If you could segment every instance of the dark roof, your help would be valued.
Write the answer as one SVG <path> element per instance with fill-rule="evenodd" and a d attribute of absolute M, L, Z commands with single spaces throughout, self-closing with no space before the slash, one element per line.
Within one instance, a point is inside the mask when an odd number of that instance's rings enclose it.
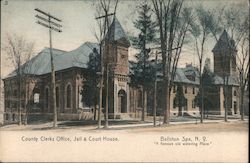
<path fill-rule="evenodd" d="M 218 52 L 226 50 L 232 50 L 236 51 L 235 42 L 233 39 L 231 39 L 226 31 L 225 29 L 217 42 L 214 47 L 212 51 L 213 52 Z"/>
<path fill-rule="evenodd" d="M 112 23 L 109 28 L 108 33 L 108 35 L 106 35 L 105 39 L 109 39 L 109 41 L 115 41 L 128 45 L 126 46 L 130 46 L 129 38 L 128 40 L 126 33 L 125 35 L 125 32 L 120 23 L 116 17 L 114 17 L 114 19 Z M 109 37 L 109 38 L 106 37 L 110 36 Z"/>
<path fill-rule="evenodd" d="M 179 83 L 190 84 L 195 85 L 199 85 L 199 73 L 197 68 L 192 66 L 188 66 L 184 68 L 177 68 L 176 71 L 174 79 L 174 82 Z M 134 72 L 132 68 L 135 64 L 134 62 L 129 62 L 130 74 L 134 74 Z M 161 71 L 159 72 L 158 70 L 157 74 L 157 78 L 160 80 L 162 80 L 162 77 L 163 75 Z M 190 76 L 188 75 L 192 75 L 195 80 L 191 80 L 186 76 Z M 157 66 L 159 70 L 161 65 L 161 64 L 158 64 Z M 142 69 L 141 70 L 142 72 Z"/>
<path fill-rule="evenodd" d="M 92 52 L 95 47 L 99 52 L 99 46 L 97 43 L 93 43 L 87 42 L 82 45 L 76 49 L 68 52 L 54 49 L 52 49 L 52 51 L 54 58 L 55 71 L 58 71 L 70 68 L 72 67 L 87 68 L 87 64 L 89 60 L 89 56 Z M 26 74 L 37 75 L 41 75 L 46 74 L 51 72 L 51 64 L 49 48 L 45 48 L 29 61 L 24 64 L 24 68 L 23 72 Z M 6 77 L 7 78 L 13 77 L 16 76 L 16 70 L 15 70 Z"/>

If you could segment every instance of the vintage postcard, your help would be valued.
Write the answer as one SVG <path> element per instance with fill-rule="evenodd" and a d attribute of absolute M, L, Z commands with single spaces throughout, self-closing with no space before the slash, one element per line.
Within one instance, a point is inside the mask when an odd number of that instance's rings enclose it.
<path fill-rule="evenodd" d="M 136 0 L 1 0 L 1 11 L 0 104 L 0 162 L 7 162 L 248 162 L 249 141 L 248 137 L 249 109 L 249 1 L 245 0 Z"/>

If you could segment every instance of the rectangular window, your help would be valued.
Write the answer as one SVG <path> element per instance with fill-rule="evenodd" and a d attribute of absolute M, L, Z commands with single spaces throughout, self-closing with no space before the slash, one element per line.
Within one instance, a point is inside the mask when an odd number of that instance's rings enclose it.
<path fill-rule="evenodd" d="M 195 100 L 193 100 L 192 103 L 192 108 L 195 108 Z"/>
<path fill-rule="evenodd" d="M 185 86 L 185 94 L 187 94 L 187 86 Z"/>
<path fill-rule="evenodd" d="M 9 120 L 9 115 L 7 114 L 5 114 L 5 120 Z"/>
<path fill-rule="evenodd" d="M 193 87 L 193 94 L 195 94 L 195 87 Z"/>

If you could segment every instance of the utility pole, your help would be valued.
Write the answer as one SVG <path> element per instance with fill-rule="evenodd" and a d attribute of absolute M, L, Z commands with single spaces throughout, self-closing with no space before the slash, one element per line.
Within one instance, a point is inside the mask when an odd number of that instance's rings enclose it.
<path fill-rule="evenodd" d="M 34 10 L 41 14 L 42 14 L 47 17 L 45 18 L 41 16 L 37 15 L 36 16 L 38 19 L 37 23 L 47 28 L 49 28 L 49 38 L 50 50 L 51 68 L 51 85 L 52 99 L 51 97 L 53 112 L 54 110 L 54 122 L 53 127 L 57 127 L 57 114 L 56 103 L 55 78 L 54 60 L 53 54 L 52 51 L 52 30 L 53 30 L 60 33 L 61 32 L 62 32 L 60 28 L 63 26 L 57 23 L 59 22 L 63 22 L 61 20 L 37 8 Z M 55 21 L 57 22 L 52 22 Z"/>
<path fill-rule="evenodd" d="M 108 75 L 109 77 L 108 71 L 107 54 L 106 57 L 106 63 L 104 63 L 104 57 L 101 53 L 101 77 L 100 84 L 99 99 L 99 103 L 98 120 L 98 128 L 102 127 L 101 126 L 101 117 L 100 117 L 102 105 L 102 92 L 104 77 L 104 67 L 106 67 L 106 98 L 105 115 L 105 128 L 108 128 Z M 108 22 L 108 16 L 116 15 L 114 14 L 116 13 L 111 13 L 109 14 L 105 12 L 105 15 L 97 17 L 95 18 L 98 19 L 104 18 L 104 36 L 107 36 L 105 35 L 107 32 L 107 28 L 109 27 Z M 102 45 L 104 40 L 101 40 L 100 51 L 102 51 Z M 104 53 L 109 53 L 109 51 L 107 48 L 106 52 L 104 48 Z M 107 40 L 109 41 L 109 35 Z M 106 42 L 103 43 L 106 44 Z"/>
<path fill-rule="evenodd" d="M 108 128 L 108 105 L 109 107 L 108 98 L 108 78 L 109 74 L 108 65 L 109 67 L 107 55 L 109 54 L 109 45 L 107 45 L 107 49 L 104 48 L 104 53 L 102 54 L 106 53 L 105 63 L 104 60 L 104 55 L 101 54 L 102 50 L 103 41 L 105 41 L 104 44 L 106 47 L 106 41 L 104 40 L 107 33 L 107 41 L 109 44 L 109 35 L 108 33 L 109 29 L 109 24 L 108 17 L 113 15 L 115 19 L 116 7 L 117 9 L 118 0 L 116 0 L 115 8 L 113 13 L 108 13 L 109 9 L 109 3 L 106 7 L 105 2 L 101 1 L 100 1 L 105 14 L 101 16 L 95 18 L 96 20 L 104 18 L 103 39 L 102 37 L 101 40 L 102 38 L 100 45 L 101 63 L 101 78 L 100 82 L 99 101 L 98 122 L 98 128 L 102 127 L 101 126 L 101 117 L 100 117 L 102 105 L 102 90 L 104 78 L 104 72 L 106 67 L 106 97 L 105 116 L 105 128 Z"/>

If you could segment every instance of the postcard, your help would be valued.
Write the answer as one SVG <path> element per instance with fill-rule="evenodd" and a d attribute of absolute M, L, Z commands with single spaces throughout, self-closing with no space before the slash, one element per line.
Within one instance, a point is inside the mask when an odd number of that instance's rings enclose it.
<path fill-rule="evenodd" d="M 248 136 L 249 106 L 249 1 L 222 0 L 216 1 L 206 0 L 202 1 L 192 0 L 63 0 L 1 0 L 1 5 L 0 110 L 0 162 L 7 162 L 248 162 L 249 141 Z"/>

